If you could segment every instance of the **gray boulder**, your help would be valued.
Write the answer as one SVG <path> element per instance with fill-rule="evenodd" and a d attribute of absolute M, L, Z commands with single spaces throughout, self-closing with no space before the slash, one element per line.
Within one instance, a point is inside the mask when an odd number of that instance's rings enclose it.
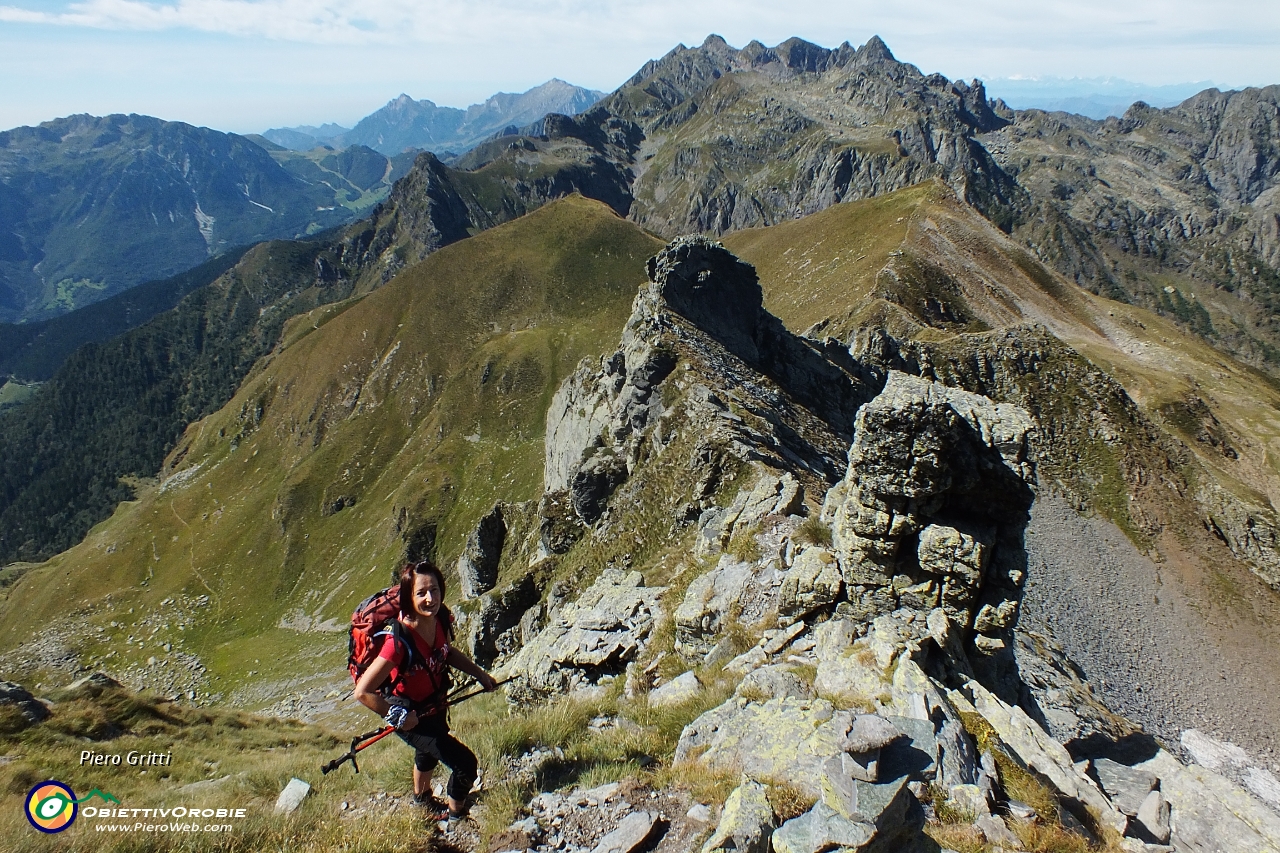
<path fill-rule="evenodd" d="M 802 699 L 811 699 L 814 693 L 807 683 L 794 674 L 790 666 L 783 664 L 775 664 L 761 667 L 750 672 L 744 677 L 735 691 L 735 696 L 757 701 L 766 701 L 770 699 L 790 697 Z"/>
<path fill-rule="evenodd" d="M 838 561 L 830 551 L 820 548 L 806 548 L 795 559 L 783 578 L 779 594 L 778 611 L 782 618 L 803 618 L 838 601 L 843 588 L 843 581 Z"/>
<path fill-rule="evenodd" d="M 646 811 L 635 811 L 623 818 L 615 829 L 602 837 L 593 849 L 591 853 L 631 853 L 643 847 L 654 835 L 659 819 L 657 814 Z"/>
<path fill-rule="evenodd" d="M 658 707 L 674 705 L 688 701 L 698 695 L 702 686 L 693 672 L 689 671 L 651 691 L 648 696 L 648 701 L 651 706 Z"/>
<path fill-rule="evenodd" d="M 1105 758 L 1100 758 L 1093 762 L 1093 770 L 1101 786 L 1117 809 L 1129 816 L 1135 816 L 1148 796 L 1156 787 L 1158 783 L 1156 776 L 1148 771 L 1130 767 Z"/>
<path fill-rule="evenodd" d="M 900 730 L 882 717 L 863 714 L 852 718 L 848 730 L 837 738 L 836 745 L 844 754 L 838 757 L 842 773 L 847 773 L 854 779 L 869 782 L 878 782 L 881 750 L 904 736 Z"/>
<path fill-rule="evenodd" d="M 28 691 L 16 682 L 0 681 L 0 706 L 14 707 L 27 725 L 41 722 L 49 717 L 49 712 L 46 706 L 40 702 Z"/>
<path fill-rule="evenodd" d="M 874 830 L 869 824 L 851 821 L 826 804 L 820 802 L 807 812 L 782 824 L 774 834 L 772 841 L 774 853 L 821 853 L 835 849 L 863 851 L 874 836 Z"/>
<path fill-rule="evenodd" d="M 719 823 L 711 836 L 701 849 L 701 853 L 718 853 L 723 850 L 735 853 L 768 853 L 776 822 L 772 807 L 768 801 L 766 788 L 758 782 L 744 779 L 743 783 L 730 794 L 725 803 Z"/>
<path fill-rule="evenodd" d="M 1162 749 L 1156 756 L 1135 766 L 1157 776 L 1160 781 L 1160 794 L 1170 805 L 1171 844 L 1180 853 L 1280 853 L 1280 816 L 1221 774 L 1196 764 L 1185 766 Z"/>
<path fill-rule="evenodd" d="M 1145 840 L 1158 844 L 1165 844 L 1170 841 L 1171 831 L 1171 808 L 1169 803 L 1158 790 L 1152 790 L 1144 799 L 1136 813 L 1137 822 L 1144 832 Z"/>

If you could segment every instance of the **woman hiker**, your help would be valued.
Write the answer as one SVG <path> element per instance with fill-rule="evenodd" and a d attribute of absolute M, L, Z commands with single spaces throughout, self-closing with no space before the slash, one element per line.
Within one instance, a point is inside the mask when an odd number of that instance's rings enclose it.
<path fill-rule="evenodd" d="M 498 686 L 493 678 L 457 648 L 452 647 L 452 617 L 444 603 L 445 581 L 440 569 L 429 560 L 406 566 L 401 574 L 399 588 L 400 616 L 383 641 L 379 654 L 357 682 L 354 694 L 358 701 L 383 717 L 415 751 L 413 778 L 414 803 L 435 808 L 438 820 L 456 821 L 466 814 L 466 800 L 477 774 L 477 761 L 473 752 L 450 733 L 447 720 L 448 665 L 472 676 L 489 692 Z M 431 779 L 434 768 L 442 761 L 452 771 L 447 786 L 447 810 L 432 796 Z"/>

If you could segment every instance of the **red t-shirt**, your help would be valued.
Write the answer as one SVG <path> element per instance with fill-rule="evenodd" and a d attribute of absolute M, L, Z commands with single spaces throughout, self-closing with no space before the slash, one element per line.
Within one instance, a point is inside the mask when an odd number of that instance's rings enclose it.
<path fill-rule="evenodd" d="M 419 703 L 431 698 L 444 684 L 450 647 L 443 627 L 437 622 L 435 644 L 429 644 L 416 631 L 400 624 L 398 634 L 414 644 L 414 659 L 406 672 L 401 671 L 405 664 L 406 648 L 389 633 L 384 639 L 377 657 L 391 661 L 393 665 L 388 681 L 393 685 L 392 694 L 406 699 L 413 703 Z"/>

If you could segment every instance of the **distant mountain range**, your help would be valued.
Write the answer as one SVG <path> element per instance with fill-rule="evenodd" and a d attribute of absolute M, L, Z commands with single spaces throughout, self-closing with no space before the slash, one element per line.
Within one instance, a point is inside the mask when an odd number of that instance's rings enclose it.
<path fill-rule="evenodd" d="M 1112 116 L 1120 117 L 1135 103 L 1140 101 L 1157 108 L 1173 107 L 1196 94 L 1214 86 L 1211 81 L 1205 81 L 1153 86 L 1117 78 L 1045 78 L 998 78 L 985 81 L 988 94 L 1004 101 L 1013 109 L 1022 110 L 1034 109 L 1072 113 L 1099 120 Z"/>
<path fill-rule="evenodd" d="M 270 239 L 300 237 L 340 225 L 364 213 L 388 194 L 391 184 L 412 165 L 412 155 L 395 161 L 366 148 L 304 155 L 237 135 L 141 115 L 78 115 L 0 133 L 0 323 L 26 322 L 50 318 L 101 300 L 139 284 L 176 275 L 230 249 Z"/>
<path fill-rule="evenodd" d="M 430 150 L 436 153 L 462 153 L 505 129 L 529 124 L 549 113 L 575 115 L 595 104 L 605 93 L 573 85 L 556 78 L 521 94 L 499 93 L 478 104 L 462 109 L 438 106 L 430 100 L 417 101 L 403 93 L 349 129 L 336 124 L 269 129 L 261 135 L 276 144 L 292 150 L 304 151 L 323 146 L 335 148 L 363 145 L 390 157 L 410 149 Z"/>

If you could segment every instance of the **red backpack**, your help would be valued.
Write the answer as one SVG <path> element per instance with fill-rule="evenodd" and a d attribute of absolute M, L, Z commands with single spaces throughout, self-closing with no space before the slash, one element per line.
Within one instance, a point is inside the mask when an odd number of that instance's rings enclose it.
<path fill-rule="evenodd" d="M 386 635 L 396 636 L 397 641 L 402 641 L 395 630 L 400 612 L 399 584 L 372 595 L 359 604 L 352 615 L 349 633 L 349 670 L 354 682 L 358 682 L 360 678 L 376 658 Z M 415 653 L 411 644 L 405 644 L 411 658 Z"/>

